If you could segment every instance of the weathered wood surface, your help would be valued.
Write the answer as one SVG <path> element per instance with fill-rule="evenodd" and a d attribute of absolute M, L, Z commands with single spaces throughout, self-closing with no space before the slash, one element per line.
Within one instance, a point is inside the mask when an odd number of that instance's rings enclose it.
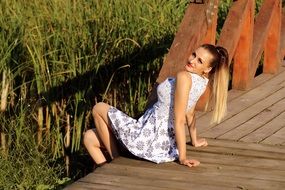
<path fill-rule="evenodd" d="M 210 120 L 211 112 L 198 114 L 197 125 L 199 133 L 208 139 L 209 147 L 195 148 L 189 145 L 187 147 L 187 153 L 189 157 L 197 159 L 201 161 L 201 166 L 194 168 L 188 168 L 175 163 L 155 164 L 150 162 L 121 157 L 102 167 L 97 169 L 85 177 L 79 180 L 66 188 L 67 190 L 80 189 L 100 189 L 111 190 L 122 189 L 126 190 L 143 189 L 163 190 L 172 189 L 178 190 L 191 189 L 205 189 L 209 190 L 216 189 L 284 189 L 285 187 L 285 67 L 282 67 L 277 75 L 263 74 L 254 79 L 252 88 L 248 91 L 231 90 L 229 93 L 229 112 L 227 117 L 221 124 L 209 127 L 208 123 Z"/>
<path fill-rule="evenodd" d="M 212 138 L 233 140 L 237 141 L 254 142 L 259 143 L 257 142 L 272 144 L 267 138 L 269 138 L 280 130 L 285 127 L 285 67 L 281 67 L 279 74 L 275 75 L 263 74 L 257 77 L 255 85 L 251 90 L 245 91 L 239 94 L 234 91 L 229 93 L 228 112 L 226 117 L 219 125 L 209 126 L 211 111 L 199 117 L 199 122 L 197 123 L 198 131 L 201 134 L 205 137 Z M 285 135 L 284 140 L 285 142 Z"/>

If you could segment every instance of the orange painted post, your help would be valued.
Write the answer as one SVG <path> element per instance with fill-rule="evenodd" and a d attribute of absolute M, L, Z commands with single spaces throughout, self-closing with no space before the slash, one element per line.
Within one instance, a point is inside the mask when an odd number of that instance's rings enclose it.
<path fill-rule="evenodd" d="M 155 84 L 148 98 L 147 107 L 151 105 L 152 103 L 156 101 L 157 96 L 156 91 L 157 85 L 163 81 L 168 77 L 175 76 L 178 71 L 183 69 L 190 53 L 201 44 L 207 32 L 208 27 L 207 20 L 205 15 L 207 7 L 207 4 L 200 4 L 190 3 L 187 8 L 184 16 L 177 32 L 175 36 L 174 40 L 166 57 Z"/>
<path fill-rule="evenodd" d="M 230 9 L 223 27 L 217 44 L 224 47 L 228 50 L 229 54 L 229 60 L 231 61 L 235 52 L 241 34 L 242 28 L 244 21 L 245 10 L 247 6 L 248 2 L 248 0 L 241 0 L 237 1 L 234 1 Z"/>
<path fill-rule="evenodd" d="M 200 4 L 190 3 L 186 11 L 177 33 L 176 32 L 175 38 L 166 57 L 163 65 L 160 71 L 157 81 L 159 83 L 163 81 L 170 76 L 175 76 L 178 71 L 183 69 L 189 55 L 192 51 L 200 45 L 207 31 L 207 23 L 205 15 L 206 9 L 207 8 L 206 4 Z"/>
<path fill-rule="evenodd" d="M 217 22 L 217 18 L 218 6 L 219 0 L 215 0 L 208 4 L 208 7 L 206 11 L 207 22 L 208 24 L 208 29 L 205 37 L 203 41 L 203 43 L 217 44 L 216 43 L 216 34 Z M 209 99 L 210 94 L 210 90 L 207 86 L 207 88 L 205 92 L 200 98 L 197 103 L 195 108 L 199 111 L 206 111 L 206 106 Z M 210 107 L 207 108 L 210 109 Z"/>
<path fill-rule="evenodd" d="M 280 40 L 281 42 L 280 41 L 281 45 L 281 59 L 285 59 L 285 7 L 283 7 L 282 12 L 282 19 L 281 32 L 281 36 Z"/>
<path fill-rule="evenodd" d="M 268 36 L 266 40 L 264 51 L 264 59 L 263 72 L 266 73 L 270 73 L 272 74 L 277 73 L 281 65 L 280 47 L 281 35 L 281 15 L 282 17 L 281 1 L 279 0 L 274 0 L 275 2 L 274 8 L 273 10 L 272 23 L 271 23 Z"/>
<path fill-rule="evenodd" d="M 250 65 L 252 61 L 252 56 L 253 34 L 254 19 L 255 7 L 255 1 L 253 0 L 249 0 L 245 11 L 245 16 L 243 17 L 245 20 L 243 24 L 242 29 L 237 47 L 235 53 L 234 57 L 233 74 L 232 86 L 234 89 L 245 90 L 249 88 L 251 82 L 250 69 Z"/>
<path fill-rule="evenodd" d="M 208 7 L 206 11 L 206 15 L 207 19 L 208 27 L 206 35 L 203 41 L 203 43 L 217 44 L 216 43 L 216 36 L 217 22 L 217 18 L 218 8 L 219 0 L 214 0 L 208 4 Z"/>
<path fill-rule="evenodd" d="M 257 69 L 263 52 L 270 29 L 271 24 L 273 21 L 273 17 L 274 7 L 277 1 L 273 0 L 264 0 L 262 4 L 261 8 L 258 14 L 255 19 L 253 38 L 252 60 L 251 71 L 251 78 L 254 78 Z"/>

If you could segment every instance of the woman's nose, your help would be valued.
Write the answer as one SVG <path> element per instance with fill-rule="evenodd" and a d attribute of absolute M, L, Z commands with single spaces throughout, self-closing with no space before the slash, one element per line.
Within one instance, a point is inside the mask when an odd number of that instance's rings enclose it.
<path fill-rule="evenodd" d="M 195 58 L 193 58 L 189 57 L 188 60 L 189 63 L 194 64 L 195 60 Z"/>

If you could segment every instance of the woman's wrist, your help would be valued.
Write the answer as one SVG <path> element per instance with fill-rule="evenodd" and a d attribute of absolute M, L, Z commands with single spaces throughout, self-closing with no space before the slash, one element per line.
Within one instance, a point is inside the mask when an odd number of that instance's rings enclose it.
<path fill-rule="evenodd" d="M 180 164 L 183 163 L 184 160 L 186 160 L 186 156 L 180 156 L 179 159 Z"/>

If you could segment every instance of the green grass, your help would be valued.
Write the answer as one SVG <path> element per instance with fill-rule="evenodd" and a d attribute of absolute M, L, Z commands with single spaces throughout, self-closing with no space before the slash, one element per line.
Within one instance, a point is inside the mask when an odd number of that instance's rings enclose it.
<path fill-rule="evenodd" d="M 86 1 L 78 0 L 47 0 L 39 1 L 35 0 L 25 1 L 10 0 L 1 2 L 0 17 L 0 73 L 1 77 L 5 76 L 0 89 L 5 98 L 0 100 L 7 104 L 0 114 L 1 126 L 1 154 L 0 167 L 1 173 L 6 172 L 0 178 L 1 189 L 51 189 L 71 180 L 62 178 L 67 175 L 66 164 L 79 165 L 73 160 L 80 160 L 80 155 L 85 154 L 81 143 L 82 133 L 88 128 L 93 127 L 90 111 L 93 105 L 98 101 L 104 101 L 118 107 L 127 113 L 134 117 L 142 112 L 145 106 L 148 94 L 157 76 L 167 50 L 170 46 L 178 26 L 184 13 L 188 1 L 144 0 L 134 3 L 130 0 L 90 0 Z M 83 173 L 76 168 L 70 172 L 71 178 L 80 177 Z M 3 90 L 8 86 L 8 94 Z"/>
<path fill-rule="evenodd" d="M 65 177 L 65 167 L 62 161 L 58 161 L 53 159 L 51 154 L 43 147 L 39 147 L 36 141 L 35 134 L 35 128 L 31 125 L 25 125 L 28 123 L 32 124 L 31 116 L 28 107 L 21 106 L 14 109 L 17 114 L 1 115 L 1 123 L 2 131 L 0 132 L 5 134 L 5 139 L 7 140 L 6 149 L 1 148 L 0 151 L 0 189 L 53 189 L 64 185 L 70 181 L 70 178 Z"/>

